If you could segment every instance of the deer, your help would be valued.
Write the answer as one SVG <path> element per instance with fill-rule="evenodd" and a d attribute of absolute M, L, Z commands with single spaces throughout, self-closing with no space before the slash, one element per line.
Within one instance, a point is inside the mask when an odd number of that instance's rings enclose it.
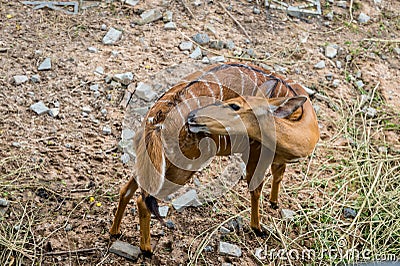
<path fill-rule="evenodd" d="M 270 168 L 272 177 L 269 201 L 273 209 L 277 209 L 280 186 L 287 164 L 308 156 L 313 152 L 319 139 L 319 129 L 316 115 L 306 91 L 300 84 L 252 64 L 230 62 L 211 66 L 188 76 L 168 90 L 155 102 L 146 115 L 141 130 L 137 132 L 134 141 L 136 152 L 135 172 L 126 184 L 121 188 L 119 202 L 112 225 L 109 231 L 111 236 L 119 236 L 120 226 L 125 209 L 136 190 L 140 188 L 141 192 L 137 199 L 140 230 L 140 248 L 145 256 L 152 256 L 150 232 L 151 213 L 162 222 L 158 209 L 158 199 L 162 199 L 189 181 L 196 172 L 202 168 L 207 160 L 215 156 L 228 156 L 234 151 L 244 152 L 243 158 L 246 164 L 245 179 L 250 190 L 251 204 L 250 228 L 258 235 L 262 236 L 263 232 L 260 223 L 260 200 L 266 171 Z"/>

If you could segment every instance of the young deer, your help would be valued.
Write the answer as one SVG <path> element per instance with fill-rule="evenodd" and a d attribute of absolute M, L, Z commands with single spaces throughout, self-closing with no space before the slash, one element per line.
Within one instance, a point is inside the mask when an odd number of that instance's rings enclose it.
<path fill-rule="evenodd" d="M 222 156 L 229 155 L 234 151 L 243 151 L 246 164 L 246 180 L 249 185 L 251 197 L 251 217 L 250 226 L 257 233 L 262 233 L 260 225 L 259 202 L 265 172 L 270 165 L 273 178 L 270 201 L 272 207 L 277 208 L 279 187 L 287 164 L 308 155 L 312 152 L 319 138 L 319 131 L 315 113 L 306 93 L 301 85 L 266 71 L 256 66 L 237 63 L 227 63 L 227 64 L 215 65 L 191 75 L 165 93 L 154 105 L 147 114 L 142 131 L 137 133 L 135 141 L 136 155 L 135 174 L 121 190 L 119 203 L 110 232 L 111 235 L 119 235 L 120 225 L 125 208 L 136 190 L 140 187 L 142 192 L 137 200 L 140 228 L 140 247 L 143 252 L 151 254 L 150 233 L 151 212 L 161 221 L 156 198 L 162 199 L 175 190 L 177 186 L 183 185 L 214 155 Z M 241 142 L 243 137 L 250 137 L 250 142 Z M 204 146 L 205 139 L 213 141 Z M 243 149 L 243 143 L 248 145 Z"/>

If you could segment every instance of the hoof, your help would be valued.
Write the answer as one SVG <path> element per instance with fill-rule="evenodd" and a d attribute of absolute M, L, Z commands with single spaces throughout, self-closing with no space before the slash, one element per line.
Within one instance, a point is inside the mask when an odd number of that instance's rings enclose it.
<path fill-rule="evenodd" d="M 146 251 L 142 250 L 142 255 L 147 258 L 151 258 L 153 254 L 153 252 L 151 251 Z"/>
<path fill-rule="evenodd" d="M 270 202 L 270 205 L 272 209 L 277 210 L 279 207 L 278 203 L 274 202 Z"/>
<path fill-rule="evenodd" d="M 110 231 L 110 237 L 113 238 L 117 238 L 121 237 L 122 234 L 120 233 L 111 233 Z"/>
<path fill-rule="evenodd" d="M 264 231 L 260 229 L 256 229 L 254 228 L 252 229 L 254 233 L 255 233 L 257 237 L 264 238 L 268 237 L 267 236 L 267 233 Z"/>

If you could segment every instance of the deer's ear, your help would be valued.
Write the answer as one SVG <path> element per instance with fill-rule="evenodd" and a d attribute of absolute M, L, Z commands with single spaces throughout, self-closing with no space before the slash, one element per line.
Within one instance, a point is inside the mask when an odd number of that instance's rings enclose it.
<path fill-rule="evenodd" d="M 280 118 L 285 118 L 289 116 L 294 113 L 297 109 L 303 105 L 307 99 L 307 97 L 305 96 L 294 96 L 296 97 L 282 98 L 277 101 L 274 101 L 274 103 L 270 103 L 270 109 L 273 116 Z"/>
<path fill-rule="evenodd" d="M 269 80 L 260 85 L 257 91 L 256 96 L 260 97 L 264 97 L 269 98 L 272 92 L 277 85 L 278 84 L 278 80 L 270 79 L 272 80 Z"/>

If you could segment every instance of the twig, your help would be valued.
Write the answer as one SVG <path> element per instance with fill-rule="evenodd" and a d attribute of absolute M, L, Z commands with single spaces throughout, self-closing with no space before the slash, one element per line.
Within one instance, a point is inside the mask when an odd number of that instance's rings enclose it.
<path fill-rule="evenodd" d="M 218 2 L 220 6 L 221 6 L 225 13 L 227 13 L 232 20 L 236 23 L 246 36 L 250 41 L 251 39 L 251 38 L 248 34 L 247 32 L 241 24 L 234 18 L 232 14 L 230 14 L 230 13 L 221 2 Z"/>
<path fill-rule="evenodd" d="M 69 192 L 72 193 L 77 193 L 84 192 L 88 192 L 91 190 L 88 188 L 84 188 L 86 189 L 73 189 Z"/>
<path fill-rule="evenodd" d="M 350 15 L 350 19 L 349 24 L 351 24 L 353 20 L 352 10 L 353 8 L 353 0 L 350 1 L 349 11 Z"/>
<path fill-rule="evenodd" d="M 195 21 L 196 19 L 193 13 L 189 7 L 187 5 L 185 1 L 186 0 L 180 0 L 180 1 L 183 5 L 184 7 L 187 11 L 191 17 L 191 19 L 192 17 Z"/>
<path fill-rule="evenodd" d="M 93 252 L 99 250 L 99 248 L 87 248 L 87 249 L 69 250 L 64 251 L 48 252 L 43 255 L 48 256 L 52 256 L 63 255 L 67 255 L 81 253 L 86 253 Z"/>
<path fill-rule="evenodd" d="M 381 42 L 396 43 L 400 43 L 400 39 L 389 40 L 385 39 L 368 38 L 367 38 L 366 38 L 361 41 Z"/>

